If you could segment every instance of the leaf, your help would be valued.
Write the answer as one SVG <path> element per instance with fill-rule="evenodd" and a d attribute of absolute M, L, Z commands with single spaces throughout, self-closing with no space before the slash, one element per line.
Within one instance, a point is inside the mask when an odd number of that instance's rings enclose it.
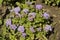
<path fill-rule="evenodd" d="M 4 25 L 2 29 L 3 33 L 1 34 L 4 35 L 6 34 L 6 26 Z"/>
<path fill-rule="evenodd" d="M 21 6 L 19 2 L 16 2 L 16 5 Z"/>
<path fill-rule="evenodd" d="M 21 36 L 20 39 L 21 40 L 25 40 L 25 38 Z"/>
<path fill-rule="evenodd" d="M 34 34 L 31 34 L 30 36 L 32 40 L 34 39 Z"/>
<path fill-rule="evenodd" d="M 28 8 L 28 5 L 26 4 L 22 4 L 23 6 L 23 8 Z"/>
<path fill-rule="evenodd" d="M 29 29 L 28 27 L 26 30 L 26 34 L 29 35 L 30 38 L 33 39 L 34 39 L 34 35 Z"/>
<path fill-rule="evenodd" d="M 48 40 L 43 34 L 42 37 L 46 40 Z"/>
<path fill-rule="evenodd" d="M 33 33 L 28 29 L 30 28 L 26 28 L 26 34 L 31 35 Z"/>
<path fill-rule="evenodd" d="M 0 37 L 0 40 L 6 40 L 4 38 Z"/>
<path fill-rule="evenodd" d="M 4 0 L 0 0 L 0 4 L 2 4 L 2 1 Z"/>
<path fill-rule="evenodd" d="M 25 40 L 31 40 L 31 38 L 29 37 Z"/>
<path fill-rule="evenodd" d="M 2 23 L 2 19 L 0 19 L 0 26 Z"/>
<path fill-rule="evenodd" d="M 14 35 L 9 34 L 10 39 L 13 40 L 17 40 Z"/>

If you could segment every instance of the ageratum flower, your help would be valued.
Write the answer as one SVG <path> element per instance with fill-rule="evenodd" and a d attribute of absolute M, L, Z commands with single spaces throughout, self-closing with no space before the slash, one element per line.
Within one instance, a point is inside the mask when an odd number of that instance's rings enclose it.
<path fill-rule="evenodd" d="M 6 26 L 10 26 L 11 24 L 11 19 L 7 19 L 6 22 Z"/>
<path fill-rule="evenodd" d="M 22 35 L 25 39 L 26 36 L 26 33 L 22 33 Z"/>
<path fill-rule="evenodd" d="M 34 27 L 30 27 L 30 31 L 33 32 L 35 32 Z"/>
<path fill-rule="evenodd" d="M 24 14 L 25 13 L 28 13 L 29 11 L 29 10 L 25 8 L 26 9 L 23 9 Z"/>
<path fill-rule="evenodd" d="M 12 12 L 14 11 L 17 16 L 18 18 L 18 16 L 21 17 L 20 13 L 19 15 L 20 9 L 20 7 L 16 7 L 13 9 L 9 11 Z"/>
<path fill-rule="evenodd" d="M 36 13 L 34 12 L 28 14 L 28 20 L 30 21 L 34 21 L 32 20 L 36 17 Z"/>
<path fill-rule="evenodd" d="M 13 24 L 13 25 L 8 26 L 11 27 L 9 28 L 14 30 L 18 27 L 17 26 Z"/>
<path fill-rule="evenodd" d="M 20 7 L 16 7 L 13 9 L 9 11 L 12 12 L 14 11 L 16 15 L 17 14 L 18 14 L 20 10 Z"/>
<path fill-rule="evenodd" d="M 18 31 L 23 33 L 25 29 L 24 30 L 24 26 L 19 26 L 18 29 Z"/>
<path fill-rule="evenodd" d="M 45 12 L 43 15 L 44 18 L 47 19 L 51 16 L 49 14 Z"/>
<path fill-rule="evenodd" d="M 33 13 L 29 13 L 28 17 L 30 17 L 35 18 L 36 14 L 35 12 L 31 12 Z"/>
<path fill-rule="evenodd" d="M 44 29 L 46 32 L 51 31 L 52 31 L 52 29 L 51 25 L 46 25 Z"/>
<path fill-rule="evenodd" d="M 42 5 L 38 4 L 36 5 L 36 9 L 40 10 L 44 7 Z"/>

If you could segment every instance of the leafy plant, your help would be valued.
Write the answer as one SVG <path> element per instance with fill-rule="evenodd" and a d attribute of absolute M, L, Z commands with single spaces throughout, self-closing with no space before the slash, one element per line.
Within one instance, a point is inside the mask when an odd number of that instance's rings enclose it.
<path fill-rule="evenodd" d="M 38 40 L 47 40 L 47 37 L 45 35 L 48 33 L 47 31 L 49 31 L 51 29 L 51 26 L 50 25 L 48 25 L 48 23 L 44 23 L 47 22 L 47 20 L 50 22 L 49 19 L 51 18 L 49 17 L 48 13 L 45 12 L 42 7 L 42 5 L 37 5 L 37 8 L 36 5 L 28 4 L 27 3 L 20 3 L 20 2 L 16 2 L 17 5 L 19 6 L 14 8 L 14 6 L 13 6 L 13 9 L 12 9 L 13 11 L 12 12 L 15 13 L 13 18 L 10 17 L 11 15 L 8 15 L 9 16 L 9 18 L 5 20 L 4 20 L 4 26 L 2 28 L 3 33 L 2 34 L 3 37 L 1 39 L 3 38 L 3 39 L 7 39 L 8 38 L 8 40 L 37 40 L 38 39 Z M 46 27 L 45 25 L 47 25 L 48 26 L 48 28 L 46 28 L 46 30 L 43 29 Z M 30 1 L 35 3 L 34 1 Z M 48 17 L 48 19 L 45 18 Z M 28 9 L 27 11 L 26 9 Z M 27 2 L 30 3 L 30 2 Z M 21 8 L 19 9 L 19 8 Z M 39 8 L 41 8 L 39 9 Z M 8 19 L 10 19 L 8 20 Z M 17 25 L 17 24 L 19 24 Z M 46 30 L 48 30 L 46 31 Z M 24 10 L 25 9 L 25 10 Z M 11 12 L 10 12 L 11 13 Z M 45 20 L 46 20 L 46 21 Z"/>
<path fill-rule="evenodd" d="M 43 0 L 41 1 L 48 5 L 55 6 L 57 5 L 58 7 L 60 4 L 60 0 Z"/>

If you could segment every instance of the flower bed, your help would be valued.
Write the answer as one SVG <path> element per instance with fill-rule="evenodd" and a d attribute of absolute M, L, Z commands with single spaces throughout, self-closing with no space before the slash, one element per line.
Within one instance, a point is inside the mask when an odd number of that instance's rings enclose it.
<path fill-rule="evenodd" d="M 46 34 L 50 34 L 47 32 L 52 32 L 51 19 L 49 13 L 48 15 L 48 11 L 47 13 L 43 8 L 43 6 L 39 4 L 35 5 L 31 4 L 34 2 L 30 2 L 22 3 L 16 2 L 16 5 L 18 6 L 12 6 L 12 9 L 9 9 L 10 11 L 9 15 L 5 18 L 7 19 L 4 19 L 4 24 L 2 28 L 3 31 L 2 36 L 0 39 L 4 40 L 4 39 L 8 40 L 6 39 L 11 40 L 48 40 L 48 37 L 50 37 Z"/>

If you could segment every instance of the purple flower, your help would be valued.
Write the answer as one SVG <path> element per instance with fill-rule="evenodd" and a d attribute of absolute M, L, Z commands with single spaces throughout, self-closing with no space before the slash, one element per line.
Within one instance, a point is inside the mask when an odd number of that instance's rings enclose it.
<path fill-rule="evenodd" d="M 32 32 L 36 32 L 35 31 L 33 27 L 30 27 L 30 31 Z"/>
<path fill-rule="evenodd" d="M 44 18 L 47 19 L 51 16 L 49 14 L 45 12 L 43 15 Z"/>
<path fill-rule="evenodd" d="M 32 20 L 36 17 L 36 13 L 34 12 L 28 14 L 28 20 L 30 21 L 34 21 Z"/>
<path fill-rule="evenodd" d="M 46 32 L 51 31 L 52 31 L 52 29 L 51 25 L 46 25 L 44 29 Z"/>
<path fill-rule="evenodd" d="M 25 8 L 24 10 L 23 8 L 23 12 L 28 13 L 29 11 L 29 10 Z"/>
<path fill-rule="evenodd" d="M 17 26 L 13 24 L 14 25 L 10 25 L 9 27 L 14 30 L 18 27 Z"/>
<path fill-rule="evenodd" d="M 24 30 L 24 26 L 19 26 L 18 29 L 18 31 L 22 32 L 23 34 Z"/>
<path fill-rule="evenodd" d="M 18 7 L 14 8 L 15 13 L 16 12 L 19 12 L 20 11 L 20 7 Z"/>
<path fill-rule="evenodd" d="M 26 36 L 26 33 L 22 33 L 22 35 L 25 39 Z"/>
<path fill-rule="evenodd" d="M 43 6 L 39 4 L 37 4 L 36 7 L 36 9 L 41 10 Z"/>
<path fill-rule="evenodd" d="M 37 28 L 37 31 L 41 31 L 41 28 Z"/>
<path fill-rule="evenodd" d="M 33 13 L 29 13 L 28 16 L 28 17 L 35 18 L 36 14 L 35 12 L 31 12 Z"/>
<path fill-rule="evenodd" d="M 12 12 L 14 11 L 16 15 L 17 14 L 18 14 L 20 10 L 20 7 L 17 7 L 9 11 Z"/>
<path fill-rule="evenodd" d="M 36 17 L 36 13 L 34 12 L 28 14 L 28 20 L 30 21 L 34 21 L 32 20 Z"/>
<path fill-rule="evenodd" d="M 10 26 L 11 24 L 11 19 L 7 19 L 6 22 L 6 26 Z"/>

